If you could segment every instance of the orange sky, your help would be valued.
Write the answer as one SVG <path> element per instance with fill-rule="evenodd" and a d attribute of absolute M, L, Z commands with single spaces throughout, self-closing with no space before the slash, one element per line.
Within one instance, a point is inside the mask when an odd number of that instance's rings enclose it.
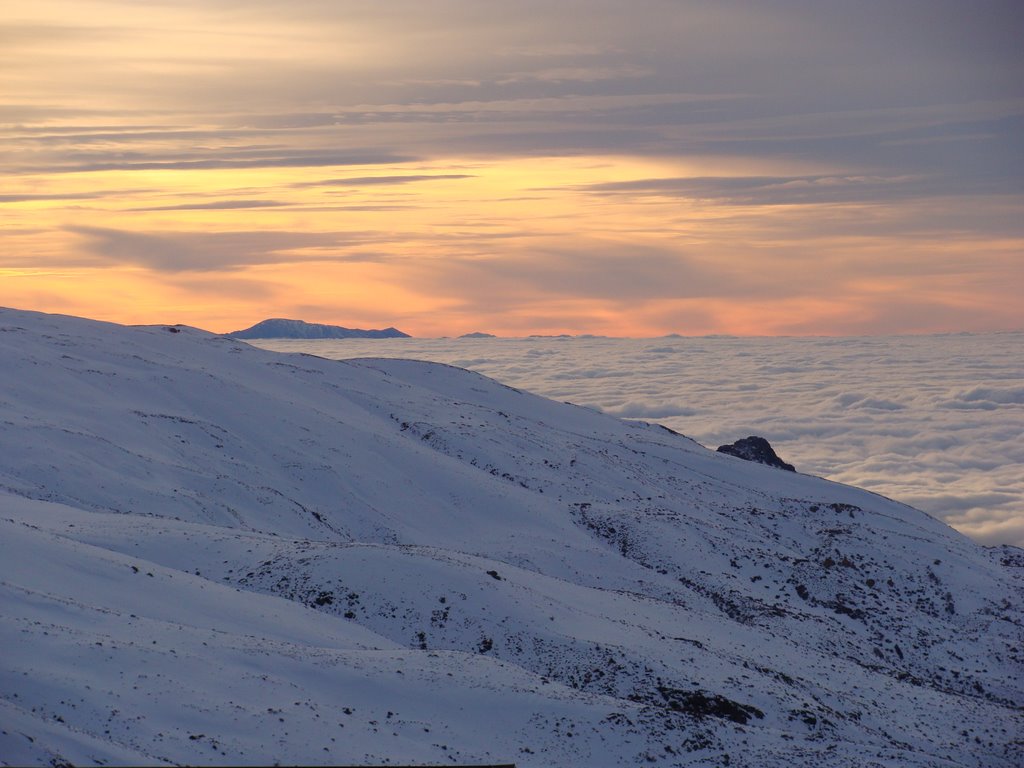
<path fill-rule="evenodd" d="M 180 322 L 220 331 L 236 330 L 273 315 L 359 327 L 396 326 L 414 335 L 584 333 L 616 335 L 913 333 L 1024 328 L 1024 198 L 1021 182 L 1024 103 L 1019 50 L 1003 29 L 1015 6 L 994 2 L 965 17 L 952 2 L 930 28 L 907 9 L 849 15 L 842 5 L 781 3 L 769 11 L 757 5 L 689 3 L 590 4 L 583 24 L 576 4 L 442 2 L 426 10 L 423 4 L 204 2 L 44 1 L 5 5 L 0 37 L 0 237 L 0 305 L 135 323 Z"/>

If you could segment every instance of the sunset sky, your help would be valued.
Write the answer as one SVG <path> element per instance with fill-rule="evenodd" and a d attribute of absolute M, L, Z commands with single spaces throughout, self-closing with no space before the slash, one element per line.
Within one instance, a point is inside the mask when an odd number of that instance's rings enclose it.
<path fill-rule="evenodd" d="M 563 2 L 252 0 L 0 0 L 0 305 L 132 323 L 176 322 L 227 332 L 273 316 L 361 327 L 396 326 L 414 335 L 577 333 L 642 336 L 666 334 L 862 334 L 1021 329 L 1024 319 L 1024 7 L 1019 1 L 698 2 L 661 0 Z"/>

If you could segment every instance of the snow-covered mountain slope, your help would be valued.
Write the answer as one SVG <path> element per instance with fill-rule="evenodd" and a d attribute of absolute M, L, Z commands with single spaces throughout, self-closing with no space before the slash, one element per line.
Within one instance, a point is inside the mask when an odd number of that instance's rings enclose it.
<path fill-rule="evenodd" d="M 0 309 L 0 648 L 0 762 L 240 763 L 515 763 L 519 765 L 786 765 L 1015 766 L 1022 759 L 1022 552 L 982 548 L 921 512 L 863 491 L 717 454 L 661 427 L 625 421 L 517 391 L 457 368 L 403 360 L 334 361 L 268 352 L 187 327 L 125 327 L 72 318 Z"/>

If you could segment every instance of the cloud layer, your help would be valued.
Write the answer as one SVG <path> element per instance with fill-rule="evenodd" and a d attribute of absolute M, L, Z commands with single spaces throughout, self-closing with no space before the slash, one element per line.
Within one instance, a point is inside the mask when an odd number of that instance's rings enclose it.
<path fill-rule="evenodd" d="M 713 448 L 751 434 L 766 436 L 782 457 L 802 471 L 863 487 L 924 509 L 981 542 L 1024 545 L 1024 370 L 1021 359 L 1022 333 L 862 338 L 665 338 L 641 340 L 595 338 L 350 340 L 313 342 L 259 341 L 260 346 L 342 359 L 361 356 L 408 357 L 434 360 L 477 370 L 500 381 L 557 399 L 598 408 L 613 415 L 662 423 Z"/>

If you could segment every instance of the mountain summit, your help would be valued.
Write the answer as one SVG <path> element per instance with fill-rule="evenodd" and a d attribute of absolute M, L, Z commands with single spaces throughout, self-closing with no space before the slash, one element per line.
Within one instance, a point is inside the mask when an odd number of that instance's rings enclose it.
<path fill-rule="evenodd" d="M 260 322 L 246 329 L 233 332 L 227 335 L 235 338 L 244 339 L 284 338 L 291 339 L 332 339 L 355 338 L 409 338 L 409 335 L 392 327 L 378 330 L 353 329 L 327 324 L 309 323 L 299 320 L 272 318 Z"/>
<path fill-rule="evenodd" d="M 922 512 L 862 490 L 717 454 L 669 430 L 543 399 L 451 366 L 404 360 L 330 360 L 274 353 L 188 327 L 134 327 L 0 309 L 0 676 L 0 761 L 15 764 L 285 763 L 290 764 L 494 764 L 529 766 L 1015 766 L 1020 764 L 1022 551 L 981 547 Z"/>

